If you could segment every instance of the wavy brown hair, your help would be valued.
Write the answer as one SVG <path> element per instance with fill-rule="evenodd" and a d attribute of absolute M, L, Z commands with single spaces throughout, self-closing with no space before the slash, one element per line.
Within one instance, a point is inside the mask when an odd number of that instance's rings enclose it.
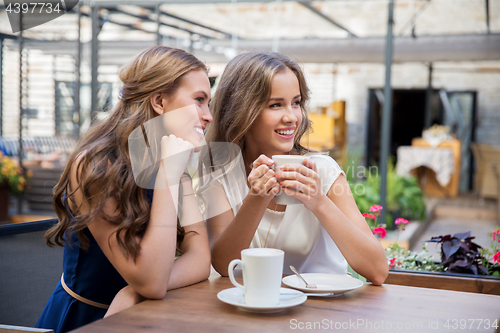
<path fill-rule="evenodd" d="M 307 115 L 306 106 L 309 100 L 309 91 L 302 68 L 295 62 L 283 55 L 278 53 L 251 52 L 238 55 L 227 64 L 211 103 L 211 107 L 213 119 L 206 134 L 207 143 L 216 142 L 230 142 L 238 145 L 245 157 L 245 149 L 244 145 L 246 134 L 268 102 L 271 96 L 271 85 L 274 75 L 288 68 L 294 73 L 298 80 L 301 97 L 300 105 L 303 119 L 297 130 L 293 147 L 289 154 L 302 154 L 312 151 L 300 144 L 301 137 L 311 129 L 311 123 Z"/>
<path fill-rule="evenodd" d="M 144 235 L 150 216 L 150 207 L 145 190 L 137 186 L 133 175 L 128 146 L 128 137 L 132 131 L 158 115 L 153 109 L 150 102 L 150 95 L 157 93 L 173 94 L 180 85 L 183 75 L 193 70 L 207 70 L 206 66 L 194 56 L 182 50 L 163 46 L 155 46 L 142 52 L 120 70 L 119 76 L 123 84 L 118 102 L 107 119 L 93 126 L 80 141 L 71 155 L 59 181 L 54 190 L 53 206 L 60 222 L 46 232 L 45 238 L 49 246 L 58 245 L 63 246 L 66 237 L 69 242 L 73 233 L 79 237 L 82 247 L 87 248 L 90 240 L 82 233 L 88 224 L 100 218 L 118 227 L 115 235 L 118 243 L 125 255 L 136 258 L 140 251 L 139 239 Z M 74 195 L 79 189 L 90 206 L 89 213 L 82 213 L 75 204 Z M 115 214 L 111 215 L 106 214 L 103 209 L 107 198 L 114 198 L 117 204 Z M 71 169 L 76 167 L 77 184 L 70 184 Z M 182 239 L 184 232 L 178 222 L 178 244 Z"/>

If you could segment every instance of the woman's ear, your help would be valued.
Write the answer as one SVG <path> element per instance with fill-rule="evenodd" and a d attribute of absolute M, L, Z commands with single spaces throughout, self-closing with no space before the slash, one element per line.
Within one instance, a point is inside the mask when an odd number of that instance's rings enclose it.
<path fill-rule="evenodd" d="M 163 93 L 158 93 L 160 92 L 156 93 L 155 93 L 150 96 L 150 103 L 154 111 L 160 115 L 163 115 L 164 111 L 163 104 Z"/>

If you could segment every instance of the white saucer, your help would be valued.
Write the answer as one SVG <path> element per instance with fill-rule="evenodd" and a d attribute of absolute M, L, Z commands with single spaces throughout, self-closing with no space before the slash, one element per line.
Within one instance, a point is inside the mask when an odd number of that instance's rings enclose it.
<path fill-rule="evenodd" d="M 335 295 L 344 293 L 358 288 L 364 285 L 363 282 L 347 275 L 343 275 L 319 273 L 303 273 L 302 275 L 309 284 L 314 284 L 318 287 L 316 289 L 310 288 L 306 288 L 305 283 L 295 275 L 290 275 L 283 278 L 282 282 L 289 287 L 297 289 L 307 293 L 334 293 Z"/>
<path fill-rule="evenodd" d="M 274 306 L 259 306 L 247 305 L 245 302 L 245 298 L 242 290 L 236 287 L 223 290 L 218 293 L 217 296 L 221 301 L 237 307 L 241 310 L 248 312 L 259 313 L 272 313 L 281 311 L 287 308 L 299 305 L 306 301 L 307 297 L 301 292 L 296 290 L 285 288 L 281 288 L 280 293 L 287 295 L 281 295 L 279 304 Z"/>

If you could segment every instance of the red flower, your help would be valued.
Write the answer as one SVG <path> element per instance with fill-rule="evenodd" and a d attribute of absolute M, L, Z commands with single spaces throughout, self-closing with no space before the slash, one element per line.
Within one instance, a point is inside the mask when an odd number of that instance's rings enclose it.
<path fill-rule="evenodd" d="M 496 241 L 500 242 L 500 230 L 494 230 L 492 233 L 492 239 L 493 241 L 498 240 Z"/>
<path fill-rule="evenodd" d="M 403 224 L 409 224 L 409 221 L 405 219 L 401 218 L 397 218 L 399 219 L 396 219 L 395 223 L 396 225 Z"/>
<path fill-rule="evenodd" d="M 395 225 L 396 223 L 398 230 L 401 227 L 402 230 L 405 230 L 406 224 L 407 226 L 410 222 L 407 220 L 402 218 L 398 218 L 397 220 L 396 218 Z"/>
<path fill-rule="evenodd" d="M 375 213 L 380 211 L 384 208 L 382 206 L 378 205 L 372 205 L 369 210 L 369 212 L 371 212 Z"/>
<path fill-rule="evenodd" d="M 493 256 L 493 260 L 495 263 L 499 263 L 500 265 L 500 251 L 498 252 Z"/>
<path fill-rule="evenodd" d="M 402 264 L 399 260 L 396 264 L 396 258 L 394 257 L 390 260 L 389 264 L 389 268 L 396 268 L 396 265 L 400 265 Z"/>
<path fill-rule="evenodd" d="M 396 259 L 395 257 L 391 259 L 389 264 L 389 268 L 395 268 L 396 264 L 396 262 L 395 264 Z"/>
<path fill-rule="evenodd" d="M 377 234 L 382 238 L 385 238 L 387 234 L 386 229 L 385 229 L 381 227 L 376 227 L 378 228 L 373 229 L 373 231 L 372 231 L 374 235 L 378 235 Z"/>
<path fill-rule="evenodd" d="M 375 220 L 376 218 L 376 216 L 372 214 L 363 213 L 362 216 L 366 218 L 370 218 Z"/>

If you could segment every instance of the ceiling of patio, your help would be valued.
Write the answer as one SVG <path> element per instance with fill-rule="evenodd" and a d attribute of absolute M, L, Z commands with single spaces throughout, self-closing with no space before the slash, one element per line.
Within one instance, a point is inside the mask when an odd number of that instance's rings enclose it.
<path fill-rule="evenodd" d="M 187 49 L 208 62 L 225 62 L 238 52 L 255 49 L 262 50 L 276 50 L 306 62 L 383 62 L 384 53 L 388 6 L 388 0 L 369 0 L 291 1 L 287 0 L 275 1 L 221 0 L 215 1 L 193 0 L 161 1 L 160 31 L 164 44 Z M 500 60 L 500 0 L 395 0 L 395 15 L 395 61 L 453 61 Z M 144 48 L 156 44 L 157 18 L 155 6 L 159 1 L 141 1 L 141 7 L 136 5 L 139 1 L 117 0 L 93 1 L 101 6 L 100 14 L 105 22 L 99 35 L 101 64 L 122 64 Z M 26 47 L 41 49 L 49 53 L 76 54 L 77 25 L 77 15 L 73 13 L 64 15 L 53 21 L 25 31 Z M 82 23 L 82 42 L 87 45 L 91 38 L 90 8 L 84 5 Z M 0 0 L 0 33 L 13 35 L 6 15 L 5 8 Z M 487 25 L 486 3 L 489 4 L 489 30 Z M 7 44 L 15 48 L 15 39 Z M 89 53 L 89 47 L 84 47 L 84 53 Z"/>

